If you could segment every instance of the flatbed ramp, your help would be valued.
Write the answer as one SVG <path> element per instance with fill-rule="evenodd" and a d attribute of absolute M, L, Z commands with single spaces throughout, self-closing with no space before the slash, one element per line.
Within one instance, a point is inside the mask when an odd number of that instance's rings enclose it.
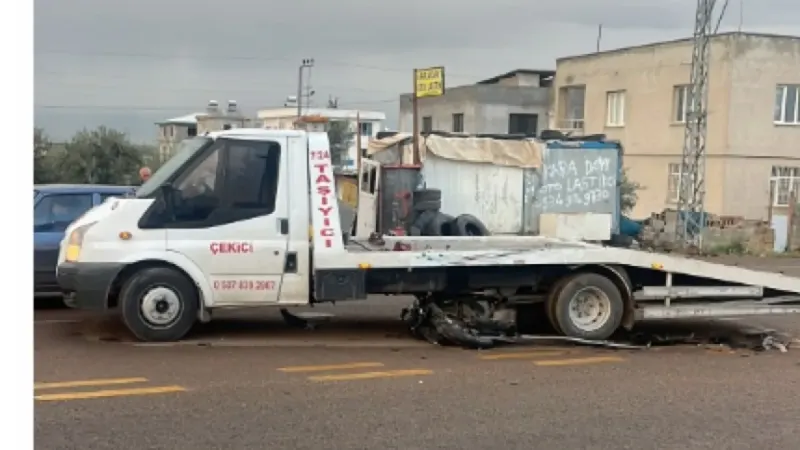
<path fill-rule="evenodd" d="M 531 237 L 418 237 L 384 236 L 380 242 L 359 242 L 351 244 L 363 251 L 372 249 L 377 251 L 369 256 L 371 261 L 376 267 L 432 267 L 440 266 L 535 265 L 567 264 L 574 265 L 597 264 L 654 270 L 665 274 L 664 286 L 645 286 L 636 298 L 642 300 L 661 298 L 673 299 L 693 297 L 740 298 L 762 298 L 767 290 L 778 291 L 771 295 L 800 295 L 800 278 L 772 272 L 744 268 L 700 260 L 678 255 L 658 253 L 641 250 L 624 249 L 581 242 L 535 236 Z M 705 281 L 702 286 L 679 286 L 672 283 L 675 275 L 685 275 Z M 398 252 L 386 251 L 396 248 L 398 244 L 405 245 L 408 251 Z M 710 281 L 718 281 L 720 285 L 716 286 Z"/>

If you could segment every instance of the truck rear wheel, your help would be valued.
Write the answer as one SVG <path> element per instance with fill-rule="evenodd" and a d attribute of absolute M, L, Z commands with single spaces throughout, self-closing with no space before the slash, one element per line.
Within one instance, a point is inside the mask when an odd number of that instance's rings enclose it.
<path fill-rule="evenodd" d="M 141 270 L 133 275 L 124 285 L 120 295 L 120 307 L 123 321 L 130 331 L 141 341 L 168 342 L 180 340 L 188 333 L 195 323 L 199 306 L 199 298 L 194 284 L 182 273 L 174 269 L 163 267 L 152 267 Z"/>
<path fill-rule="evenodd" d="M 544 309 L 548 322 L 556 333 L 563 335 L 563 331 L 559 328 L 559 323 L 556 316 L 556 310 L 559 297 L 564 286 L 570 279 L 569 277 L 565 277 L 558 280 L 551 288 L 548 294 L 545 302 Z"/>
<path fill-rule="evenodd" d="M 555 301 L 552 306 L 551 313 L 559 331 L 567 336 L 593 340 L 604 340 L 610 338 L 621 324 L 624 312 L 624 304 L 621 293 L 614 283 L 606 277 L 593 273 L 582 273 L 572 276 L 562 284 L 555 294 Z"/>

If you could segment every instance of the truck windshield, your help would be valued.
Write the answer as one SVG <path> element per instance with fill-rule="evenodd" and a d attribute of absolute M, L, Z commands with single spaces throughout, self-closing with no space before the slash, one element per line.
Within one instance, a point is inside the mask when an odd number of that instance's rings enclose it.
<path fill-rule="evenodd" d="M 136 192 L 136 198 L 148 198 L 188 160 L 199 151 L 200 151 L 209 143 L 213 140 L 206 137 L 193 137 L 182 141 L 174 155 L 155 172 L 148 181 L 143 184 Z"/>

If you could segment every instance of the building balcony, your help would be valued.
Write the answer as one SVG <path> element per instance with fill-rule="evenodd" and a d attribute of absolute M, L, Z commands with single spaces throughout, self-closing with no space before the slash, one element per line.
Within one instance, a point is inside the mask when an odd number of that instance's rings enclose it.
<path fill-rule="evenodd" d="M 556 128 L 560 131 L 565 132 L 569 132 L 575 134 L 582 134 L 584 131 L 584 119 L 561 119 L 557 121 Z"/>

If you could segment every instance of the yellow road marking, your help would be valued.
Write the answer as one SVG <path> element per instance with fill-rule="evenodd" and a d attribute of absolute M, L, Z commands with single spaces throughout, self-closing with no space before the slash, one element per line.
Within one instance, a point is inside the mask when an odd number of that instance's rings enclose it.
<path fill-rule="evenodd" d="M 396 370 L 376 372 L 370 372 L 346 374 L 322 375 L 308 377 L 308 380 L 320 382 L 323 381 L 340 381 L 359 380 L 383 378 L 410 376 L 430 375 L 434 371 L 423 369 L 411 369 L 409 370 Z"/>
<path fill-rule="evenodd" d="M 613 362 L 621 362 L 625 359 L 617 357 L 587 357 L 585 358 L 579 358 L 555 360 L 551 360 L 533 361 L 533 364 L 539 366 L 559 366 L 580 365 Z"/>
<path fill-rule="evenodd" d="M 479 356 L 479 359 L 484 360 L 495 360 L 518 359 L 529 359 L 539 357 L 559 356 L 564 354 L 564 352 L 556 351 L 537 351 L 535 352 L 524 352 L 502 353 L 488 354 Z"/>
<path fill-rule="evenodd" d="M 383 367 L 384 363 L 374 362 L 362 362 L 358 363 L 331 365 L 299 366 L 287 367 L 276 369 L 279 371 L 286 373 L 315 372 L 353 369 L 370 368 Z"/>
<path fill-rule="evenodd" d="M 187 390 L 181 386 L 174 385 L 172 386 L 166 386 L 143 388 L 122 389 L 114 390 L 106 390 L 83 392 L 78 392 L 51 394 L 47 394 L 34 396 L 35 401 L 60 401 L 86 399 L 147 395 L 171 393 L 183 392 Z"/>
<path fill-rule="evenodd" d="M 38 390 L 45 389 L 74 388 L 72 387 L 88 387 L 113 385 L 130 384 L 148 382 L 147 378 L 137 377 L 132 378 L 101 379 L 87 380 L 83 380 L 60 382 L 38 383 L 34 383 L 34 389 Z"/>

